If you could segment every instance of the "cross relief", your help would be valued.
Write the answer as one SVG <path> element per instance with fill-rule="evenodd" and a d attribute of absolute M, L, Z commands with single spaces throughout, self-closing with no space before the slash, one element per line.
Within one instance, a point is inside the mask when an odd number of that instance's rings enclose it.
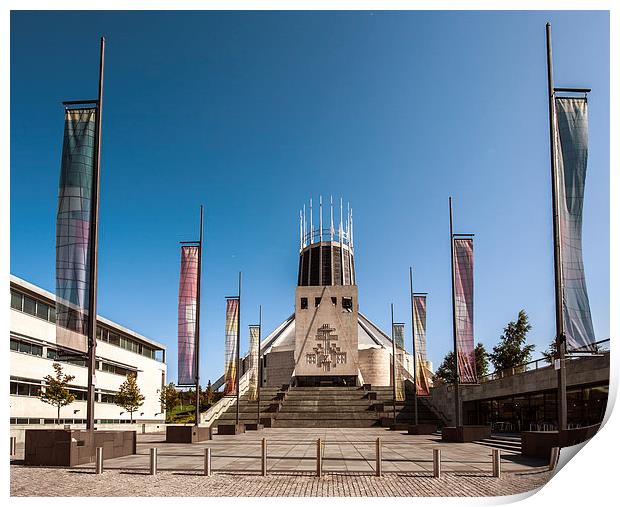
<path fill-rule="evenodd" d="M 323 371 L 329 372 L 339 364 L 346 364 L 346 352 L 341 352 L 340 348 L 335 343 L 338 339 L 338 335 L 331 334 L 336 330 L 326 323 L 318 328 L 315 337 L 318 343 L 313 349 L 314 353 L 306 354 L 306 360 L 307 364 L 316 364 L 318 368 L 323 369 Z"/>

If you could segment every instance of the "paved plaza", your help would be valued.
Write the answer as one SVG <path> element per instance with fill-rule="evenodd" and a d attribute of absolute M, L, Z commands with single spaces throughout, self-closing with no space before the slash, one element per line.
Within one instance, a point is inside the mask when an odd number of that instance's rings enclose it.
<path fill-rule="evenodd" d="M 441 442 L 437 435 L 414 436 L 379 428 L 349 429 L 281 429 L 273 428 L 231 437 L 214 435 L 213 440 L 199 444 L 166 444 L 164 434 L 139 435 L 137 455 L 105 460 L 103 476 L 94 474 L 94 463 L 71 469 L 23 466 L 18 464 L 22 449 L 18 449 L 17 464 L 11 467 L 11 494 L 15 496 L 475 496 L 511 495 L 535 489 L 545 484 L 550 477 L 546 463 L 540 460 L 526 459 L 514 452 L 502 451 L 502 478 L 492 478 L 491 447 L 471 443 L 459 444 Z M 316 441 L 319 437 L 325 442 L 323 468 L 324 478 L 316 478 Z M 381 436 L 384 478 L 375 477 L 375 440 Z M 435 448 L 441 449 L 442 479 L 432 478 L 432 456 Z M 260 476 L 261 440 L 267 438 L 268 477 Z M 211 447 L 213 475 L 209 478 L 203 475 L 204 447 Z M 158 447 L 158 475 L 148 475 L 150 447 Z"/>

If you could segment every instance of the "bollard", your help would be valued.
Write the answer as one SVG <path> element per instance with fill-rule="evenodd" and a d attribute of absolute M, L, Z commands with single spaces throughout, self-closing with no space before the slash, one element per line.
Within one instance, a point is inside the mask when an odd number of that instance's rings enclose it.
<path fill-rule="evenodd" d="M 439 449 L 433 449 L 433 477 L 436 478 L 440 478 L 441 474 L 441 450 Z"/>
<path fill-rule="evenodd" d="M 492 463 L 493 477 L 495 477 L 499 478 L 501 474 L 501 457 L 500 450 L 498 449 L 492 449 Z"/>
<path fill-rule="evenodd" d="M 151 448 L 150 451 L 150 475 L 156 475 L 157 473 L 157 448 Z"/>
<path fill-rule="evenodd" d="M 96 462 L 95 473 L 98 474 L 102 474 L 103 472 L 103 447 L 97 447 L 96 450 Z"/>
<path fill-rule="evenodd" d="M 205 448 L 204 451 L 204 475 L 207 476 L 211 476 L 212 471 L 211 466 L 211 449 L 209 448 Z"/>
<path fill-rule="evenodd" d="M 548 470 L 551 471 L 555 470 L 559 460 L 560 448 L 558 447 L 552 447 L 551 450 L 549 466 Z"/>
<path fill-rule="evenodd" d="M 11 438 L 10 436 L 10 456 L 14 456 L 16 453 L 16 437 L 12 436 Z"/>
<path fill-rule="evenodd" d="M 382 446 L 380 437 L 379 436 L 376 440 L 376 476 L 378 477 L 382 477 Z"/>
<path fill-rule="evenodd" d="M 261 470 L 262 476 L 266 476 L 267 474 L 267 447 L 266 438 L 262 438 L 261 447 Z"/>
<path fill-rule="evenodd" d="M 317 453 L 316 472 L 316 476 L 320 478 L 321 476 L 322 478 L 322 445 L 321 438 L 317 438 Z"/>

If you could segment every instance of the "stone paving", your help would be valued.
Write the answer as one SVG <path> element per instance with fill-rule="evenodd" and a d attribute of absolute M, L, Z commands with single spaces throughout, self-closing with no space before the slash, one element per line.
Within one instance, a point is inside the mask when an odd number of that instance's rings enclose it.
<path fill-rule="evenodd" d="M 491 478 L 491 448 L 473 443 L 458 444 L 441 442 L 440 437 L 433 435 L 414 436 L 381 428 L 345 429 L 286 429 L 270 428 L 237 436 L 214 436 L 213 440 L 197 444 L 166 444 L 164 434 L 139 435 L 137 454 L 104 461 L 104 475 L 95 475 L 93 463 L 72 469 L 26 467 L 18 465 L 11 466 L 11 494 L 17 496 L 451 496 L 508 495 L 531 490 L 543 486 L 550 477 L 545 461 L 522 458 L 519 453 L 502 451 L 502 478 Z M 323 470 L 326 475 L 322 478 L 315 478 L 317 437 L 325 441 Z M 383 478 L 374 477 L 375 461 L 375 439 L 381 437 L 383 448 Z M 441 448 L 442 479 L 432 479 L 432 451 Z M 260 476 L 261 440 L 267 438 L 268 477 Z M 150 447 L 158 447 L 158 476 L 148 476 Z M 211 447 L 213 476 L 202 476 L 205 447 Z"/>

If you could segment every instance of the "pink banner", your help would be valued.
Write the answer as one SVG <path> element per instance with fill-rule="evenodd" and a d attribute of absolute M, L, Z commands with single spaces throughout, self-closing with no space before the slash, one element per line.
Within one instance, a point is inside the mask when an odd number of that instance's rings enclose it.
<path fill-rule="evenodd" d="M 181 264 L 178 313 L 178 385 L 193 385 L 196 381 L 196 325 L 197 303 L 199 246 L 181 246 Z"/>
<path fill-rule="evenodd" d="M 474 346 L 473 321 L 473 238 L 454 238 L 455 303 L 456 335 L 458 366 L 458 383 L 477 383 Z"/>

